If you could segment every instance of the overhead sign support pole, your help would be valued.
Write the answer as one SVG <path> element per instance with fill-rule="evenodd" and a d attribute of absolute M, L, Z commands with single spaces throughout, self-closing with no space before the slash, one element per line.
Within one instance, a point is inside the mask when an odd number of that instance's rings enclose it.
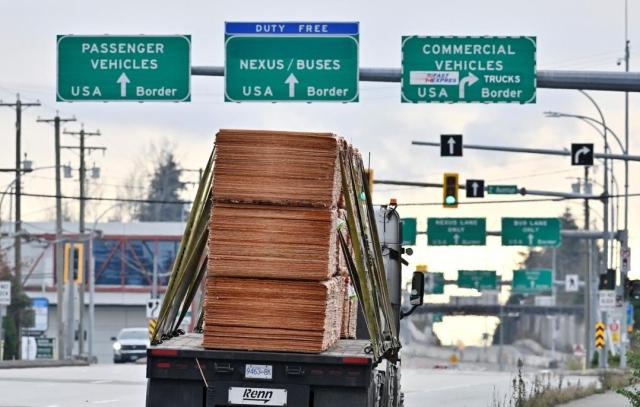
<path fill-rule="evenodd" d="M 640 72 L 587 71 L 543 70 L 536 70 L 536 88 L 560 89 L 591 90 L 626 92 L 640 92 Z M 359 68 L 359 81 L 364 82 L 375 82 L 392 83 L 401 81 L 401 70 L 397 68 Z M 191 66 L 191 72 L 193 76 L 224 76 L 224 66 Z"/>

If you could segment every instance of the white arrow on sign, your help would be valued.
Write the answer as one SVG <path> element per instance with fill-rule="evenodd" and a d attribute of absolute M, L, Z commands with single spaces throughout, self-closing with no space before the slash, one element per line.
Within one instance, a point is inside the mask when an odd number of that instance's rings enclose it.
<path fill-rule="evenodd" d="M 454 234 L 453 236 L 455 244 L 458 244 L 460 237 L 458 234 Z"/>
<path fill-rule="evenodd" d="M 450 137 L 447 142 L 447 143 L 449 146 L 449 154 L 452 155 L 454 154 L 454 150 L 456 142 L 454 138 L 452 137 Z"/>
<path fill-rule="evenodd" d="M 472 73 L 470 71 L 469 75 L 460 80 L 459 87 L 459 97 L 463 99 L 465 98 L 465 85 L 471 86 L 477 82 L 479 78 Z"/>
<path fill-rule="evenodd" d="M 577 150 L 575 155 L 574 158 L 574 163 L 577 164 L 580 162 L 580 156 L 583 155 L 589 154 L 591 150 L 586 146 L 583 146 L 581 149 Z"/>
<path fill-rule="evenodd" d="M 475 183 L 472 183 L 473 196 L 478 196 L 478 188 L 479 186 L 477 182 L 473 182 Z"/>
<path fill-rule="evenodd" d="M 117 81 L 116 82 L 120 84 L 120 91 L 121 97 L 126 97 L 127 93 L 127 84 L 131 82 L 130 81 L 126 74 L 123 72 L 119 77 Z"/>
<path fill-rule="evenodd" d="M 533 247 L 534 235 L 530 233 L 531 234 L 528 234 L 529 245 Z"/>
<path fill-rule="evenodd" d="M 287 78 L 284 82 L 289 85 L 289 97 L 292 98 L 295 96 L 295 85 L 299 83 L 296 77 L 292 72 Z"/>

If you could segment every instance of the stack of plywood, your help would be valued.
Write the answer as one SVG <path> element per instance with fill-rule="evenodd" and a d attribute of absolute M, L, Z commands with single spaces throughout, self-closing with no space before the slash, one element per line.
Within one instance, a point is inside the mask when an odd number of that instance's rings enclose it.
<path fill-rule="evenodd" d="M 348 276 L 337 238 L 338 219 L 345 216 L 337 209 L 340 192 L 339 150 L 347 144 L 331 134 L 222 130 L 216 136 L 216 159 L 214 168 L 213 203 L 209 237 L 209 254 L 205 304 L 204 346 L 209 348 L 301 352 L 320 352 L 325 350 L 341 336 L 346 337 L 350 328 L 343 326 L 349 302 L 347 298 Z"/>

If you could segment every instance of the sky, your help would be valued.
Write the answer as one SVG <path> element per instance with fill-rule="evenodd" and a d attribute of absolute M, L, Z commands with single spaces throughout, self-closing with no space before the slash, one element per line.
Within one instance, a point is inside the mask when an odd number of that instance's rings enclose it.
<path fill-rule="evenodd" d="M 58 110 L 62 117 L 76 116 L 78 123 L 69 123 L 64 127 L 75 132 L 83 122 L 88 131 L 100 130 L 102 136 L 89 138 L 88 144 L 107 147 L 106 153 L 94 152 L 86 161 L 101 168 L 101 179 L 89 181 L 91 192 L 104 197 L 118 196 L 119 188 L 129 175 L 146 171 L 152 146 L 170 145 L 184 168 L 200 168 L 205 164 L 218 128 L 329 131 L 345 137 L 370 158 L 376 179 L 439 182 L 444 171 L 459 171 L 461 178 L 483 178 L 489 183 L 511 183 L 532 189 L 569 191 L 576 178 L 582 176 L 582 168 L 571 167 L 568 158 L 466 150 L 464 158 L 440 158 L 438 149 L 411 145 L 412 140 L 437 141 L 441 133 L 462 133 L 467 143 L 560 149 L 568 148 L 572 142 L 593 142 L 602 152 L 602 139 L 591 127 L 573 119 L 547 119 L 542 112 L 557 111 L 594 116 L 598 113 L 585 97 L 574 90 L 538 89 L 536 104 L 455 105 L 401 104 L 399 83 L 361 83 L 359 103 L 288 104 L 246 104 L 224 103 L 223 78 L 193 77 L 191 103 L 56 103 L 56 34 L 191 34 L 193 66 L 220 66 L 224 64 L 224 21 L 360 21 L 360 67 L 399 68 L 401 35 L 530 35 L 537 37 L 537 68 L 548 70 L 623 70 L 616 62 L 624 55 L 624 0 L 541 0 L 533 2 L 507 0 L 463 1 L 335 1 L 314 2 L 297 0 L 189 1 L 148 0 L 128 1 L 0 1 L 0 100 L 13 102 L 18 91 L 25 102 L 39 100 L 43 106 L 26 109 L 23 119 L 23 150 L 36 167 L 53 166 L 53 127 L 36 122 L 37 117 L 52 118 Z M 581 202 L 471 205 L 448 211 L 438 206 L 401 206 L 408 203 L 439 202 L 440 190 L 375 185 L 374 202 L 382 203 L 397 197 L 402 216 L 418 217 L 418 230 L 425 230 L 427 217 L 452 216 L 486 217 L 488 230 L 499 230 L 501 216 L 559 216 L 567 206 L 582 223 Z M 521 248 L 502 248 L 498 239 L 489 236 L 486 248 L 428 248 L 425 236 L 420 236 L 409 269 L 422 262 L 454 279 L 458 269 L 490 269 L 508 275 L 516 266 Z M 624 136 L 624 95 L 616 92 L 590 92 L 605 113 L 607 123 L 620 137 Z M 0 167 L 12 167 L 15 161 L 14 111 L 0 107 Z M 27 222 L 52 219 L 54 202 L 45 198 L 24 198 L 23 216 Z M 44 169 L 23 177 L 25 192 L 54 194 L 53 171 Z M 629 2 L 629 33 L 632 71 L 640 62 L 635 44 L 640 44 L 640 5 Z M 630 94 L 630 152 L 635 155 L 640 144 L 640 95 Z M 640 254 L 640 199 L 630 199 L 630 232 L 632 252 Z M 108 218 L 110 204 L 89 204 L 89 222 L 104 212 Z M 635 181 L 640 175 L 640 164 L 630 164 L 630 192 L 640 192 Z M 77 178 L 63 180 L 63 193 L 77 195 Z M 62 161 L 77 168 L 78 157 L 73 151 L 64 151 Z M 0 191 L 13 180 L 13 175 L 0 173 Z M 615 174 L 622 189 L 623 180 L 622 163 L 615 164 Z M 594 217 L 601 217 L 603 205 L 593 202 Z M 7 198 L 0 209 L 3 220 L 9 215 Z M 595 169 L 596 182 L 602 182 L 603 170 L 600 164 Z M 72 136 L 63 136 L 63 143 L 78 143 Z M 455 341 L 455 334 L 444 333 L 446 340 Z M 189 189 L 183 198 L 190 199 L 196 191 Z M 187 172 L 184 180 L 196 180 Z"/>

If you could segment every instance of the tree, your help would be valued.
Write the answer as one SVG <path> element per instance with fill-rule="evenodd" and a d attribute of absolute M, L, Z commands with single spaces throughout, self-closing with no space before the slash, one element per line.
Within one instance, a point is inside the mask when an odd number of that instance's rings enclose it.
<path fill-rule="evenodd" d="M 20 337 L 17 326 L 31 326 L 33 321 L 33 316 L 30 312 L 31 299 L 24 293 L 22 286 L 10 269 L 6 261 L 4 252 L 0 249 L 0 281 L 11 281 L 11 303 L 7 308 L 7 315 L 2 322 L 4 338 L 4 346 L 3 359 L 8 360 L 16 359 L 19 355 Z"/>
<path fill-rule="evenodd" d="M 182 221 L 183 217 L 183 205 L 172 203 L 161 203 L 168 201 L 180 201 L 180 192 L 185 189 L 185 183 L 180 180 L 181 171 L 173 153 L 167 148 L 163 148 L 160 153 L 158 162 L 152 176 L 147 196 L 147 200 L 162 201 L 157 203 L 145 203 L 140 207 L 139 221 L 156 221 L 161 222 Z"/>

